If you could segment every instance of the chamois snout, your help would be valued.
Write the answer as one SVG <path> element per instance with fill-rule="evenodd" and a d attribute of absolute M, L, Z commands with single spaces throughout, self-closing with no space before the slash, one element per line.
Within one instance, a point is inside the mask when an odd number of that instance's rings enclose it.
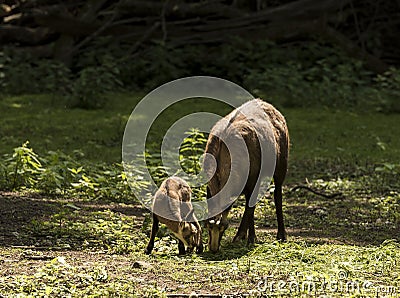
<path fill-rule="evenodd" d="M 208 230 L 209 235 L 208 240 L 208 247 L 211 252 L 218 252 L 219 250 L 221 240 L 224 233 L 228 226 L 228 222 L 227 221 L 222 219 L 223 218 L 214 218 L 210 219 L 206 222 L 206 226 Z"/>

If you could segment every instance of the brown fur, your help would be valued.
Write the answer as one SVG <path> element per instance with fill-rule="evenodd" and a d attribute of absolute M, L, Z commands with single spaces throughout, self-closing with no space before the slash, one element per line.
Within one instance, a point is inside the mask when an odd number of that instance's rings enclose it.
<path fill-rule="evenodd" d="M 179 254 L 184 254 L 186 251 L 184 246 L 188 246 L 188 251 L 192 251 L 195 246 L 198 252 L 202 252 L 203 248 L 201 234 L 201 228 L 196 218 L 193 213 L 193 209 L 191 205 L 191 188 L 184 180 L 178 177 L 170 177 L 163 182 L 154 197 L 153 204 L 153 208 L 158 214 L 153 213 L 153 224 L 149 243 L 145 251 L 146 254 L 150 254 L 154 246 L 154 241 L 158 228 L 159 223 L 165 224 L 173 233 L 178 239 Z M 182 204 L 183 202 L 187 204 Z"/>
<path fill-rule="evenodd" d="M 275 170 L 273 174 L 275 186 L 274 196 L 278 226 L 277 239 L 286 240 L 282 210 L 282 185 L 286 175 L 289 150 L 289 136 L 285 119 L 280 112 L 271 105 L 259 99 L 255 99 L 241 106 L 216 123 L 210 133 L 205 152 L 213 156 L 217 162 L 217 167 L 215 173 L 209 181 L 207 189 L 207 199 L 219 193 L 231 175 L 236 182 L 246 178 L 244 189 L 228 189 L 220 196 L 229 197 L 244 194 L 246 198 L 246 207 L 237 233 L 233 241 L 241 240 L 248 237 L 248 243 L 254 243 L 255 239 L 254 220 L 254 207 L 249 207 L 249 200 L 258 195 L 259 187 L 257 183 L 259 175 L 264 178 L 267 174 L 265 169 L 271 168 L 270 161 L 264 160 L 268 163 L 261 170 L 261 144 L 269 144 L 270 148 L 263 146 L 263 150 L 275 150 L 276 158 Z M 207 227 L 209 231 L 209 248 L 213 251 L 218 251 L 223 233 L 228 225 L 227 217 L 230 207 L 226 205 L 227 209 L 207 222 Z M 235 148 L 235 144 L 239 138 L 243 138 L 247 148 L 249 160 L 245 159 L 243 154 Z M 204 161 L 204 169 L 211 177 L 212 173 L 211 159 L 206 155 Z M 249 172 L 240 172 L 241 168 L 246 168 L 245 162 L 250 162 Z M 239 170 L 231 173 L 231 169 L 235 164 Z M 229 143 L 229 151 L 221 138 Z M 238 187 L 242 184 L 237 183 Z"/>

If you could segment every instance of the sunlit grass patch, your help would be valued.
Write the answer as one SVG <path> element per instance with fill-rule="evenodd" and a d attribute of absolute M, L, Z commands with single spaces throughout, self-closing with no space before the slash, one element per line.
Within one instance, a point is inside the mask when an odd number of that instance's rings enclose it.
<path fill-rule="evenodd" d="M 192 293 L 235 294 L 233 293 L 252 294 L 254 298 L 263 295 L 289 295 L 293 297 L 299 297 L 303 295 L 327 295 L 331 297 L 351 297 L 355 295 L 376 295 L 385 290 L 397 291 L 400 285 L 398 273 L 399 269 L 400 247 L 397 241 L 388 241 L 378 246 L 361 246 L 326 244 L 311 244 L 303 240 L 298 239 L 285 243 L 272 241 L 246 248 L 233 247 L 230 253 L 223 252 L 223 258 L 207 253 L 182 257 L 176 255 L 157 253 L 147 257 L 136 252 L 127 257 L 116 257 L 105 263 L 99 259 L 84 259 L 82 255 L 60 256 L 46 262 L 31 274 L 23 274 L 5 277 L 0 277 L 0 291 L 11 294 L 38 295 L 69 295 L 74 298 L 89 295 L 110 295 L 114 293 L 144 295 L 154 294 L 156 298 L 171 293 Z M 138 267 L 134 265 L 137 260 L 147 263 L 146 267 Z M 393 291 L 394 296 L 398 293 Z"/>
<path fill-rule="evenodd" d="M 58 248 L 79 250 L 86 249 L 104 250 L 104 252 L 125 254 L 140 251 L 144 249 L 143 240 L 145 236 L 141 230 L 144 221 L 141 217 L 128 216 L 123 213 L 114 212 L 110 210 L 94 211 L 90 211 L 77 207 L 72 204 L 67 204 L 61 212 L 51 215 L 49 219 L 45 221 L 33 221 L 28 228 L 31 232 L 30 237 L 34 237 L 36 240 L 35 246 L 47 246 L 50 250 L 54 247 Z M 126 206 L 127 210 L 131 207 Z"/>

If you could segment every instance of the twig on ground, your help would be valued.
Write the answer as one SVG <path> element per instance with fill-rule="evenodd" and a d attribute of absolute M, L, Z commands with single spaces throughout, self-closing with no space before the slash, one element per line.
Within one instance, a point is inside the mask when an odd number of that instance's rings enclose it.
<path fill-rule="evenodd" d="M 298 185 L 296 186 L 289 191 L 292 192 L 293 192 L 299 189 L 304 189 L 313 193 L 320 196 L 327 198 L 334 198 L 342 195 L 342 193 L 341 192 L 330 194 L 323 193 L 319 191 L 315 190 L 310 187 L 303 185 Z"/>

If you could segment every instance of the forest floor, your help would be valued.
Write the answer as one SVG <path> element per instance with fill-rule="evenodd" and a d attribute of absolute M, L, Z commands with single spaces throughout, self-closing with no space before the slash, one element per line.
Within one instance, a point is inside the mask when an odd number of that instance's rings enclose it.
<path fill-rule="evenodd" d="M 400 133 L 397 125 L 400 121 L 399 114 L 386 115 L 371 111 L 345 111 L 311 108 L 307 109 L 282 109 L 288 121 L 292 144 L 291 159 L 287 181 L 284 190 L 284 212 L 288 241 L 284 243 L 275 241 L 276 225 L 273 201 L 268 193 L 258 204 L 256 209 L 257 243 L 249 247 L 244 243 L 231 243 L 243 211 L 243 200 L 238 200 L 230 214 L 231 223 L 222 242 L 221 252 L 214 254 L 208 252 L 178 256 L 177 242 L 164 226 L 160 229 L 153 252 L 149 257 L 143 253 L 148 240 L 151 224 L 150 213 L 134 200 L 113 201 L 94 198 L 71 197 L 42 194 L 33 190 L 0 191 L 0 296 L 89 297 L 157 297 L 176 294 L 230 295 L 259 297 L 269 295 L 281 296 L 378 297 L 400 297 L 400 186 L 398 178 L 400 159 Z M 130 95 L 121 95 L 112 107 L 97 111 L 68 110 L 46 97 L 7 98 L 0 102 L 7 111 L 1 121 L 1 153 L 7 153 L 28 139 L 39 153 L 62 148 L 67 154 L 77 149 L 84 151 L 86 159 L 118 163 L 124 123 L 129 115 L 125 106 L 135 102 Z M 339 194 L 332 198 L 326 198 L 304 190 L 290 191 L 293 187 L 300 184 L 309 186 L 328 194 Z M 203 241 L 208 239 L 205 231 Z"/>
<path fill-rule="evenodd" d="M 288 241 L 283 244 L 275 241 L 275 223 L 271 203 L 262 201 L 259 206 L 256 220 L 258 241 L 254 246 L 249 247 L 244 243 L 234 244 L 230 243 L 239 221 L 242 207 L 236 206 L 232 213 L 232 223 L 223 242 L 221 252 L 216 254 L 205 253 L 198 255 L 177 256 L 177 242 L 164 227 L 156 240 L 154 253 L 149 257 L 143 253 L 150 228 L 147 211 L 139 205 L 59 199 L 50 199 L 36 195 L 32 196 L 19 193 L 0 193 L 1 210 L 0 271 L 0 293 L 30 293 L 34 296 L 46 293 L 50 296 L 70 295 L 76 297 L 84 295 L 103 296 L 155 295 L 160 296 L 173 293 L 188 294 L 251 294 L 255 297 L 262 294 L 297 295 L 323 295 L 337 296 L 362 294 L 374 297 L 386 297 L 387 291 L 395 297 L 399 294 L 399 263 L 400 253 L 398 222 L 387 221 L 377 214 L 379 202 L 375 201 L 368 203 L 373 198 L 344 195 L 328 201 L 306 193 L 292 195 L 285 199 L 285 217 L 287 225 Z M 397 194 L 392 200 L 400 200 Z"/>

